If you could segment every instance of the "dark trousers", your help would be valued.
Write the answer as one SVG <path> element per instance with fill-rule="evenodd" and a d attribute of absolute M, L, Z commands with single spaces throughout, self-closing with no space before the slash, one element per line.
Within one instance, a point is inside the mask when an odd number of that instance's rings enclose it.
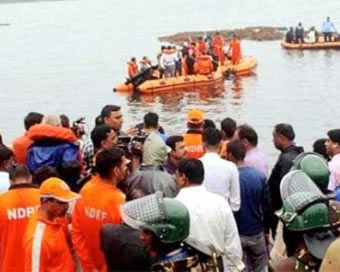
<path fill-rule="evenodd" d="M 324 37 L 324 42 L 331 42 L 332 40 L 332 32 L 325 32 L 323 33 Z"/>

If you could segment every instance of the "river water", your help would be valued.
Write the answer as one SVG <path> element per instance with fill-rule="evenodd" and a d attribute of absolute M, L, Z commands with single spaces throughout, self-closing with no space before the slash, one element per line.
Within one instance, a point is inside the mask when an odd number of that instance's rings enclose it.
<path fill-rule="evenodd" d="M 170 134 L 185 132 L 186 111 L 191 108 L 203 109 L 207 117 L 218 122 L 228 116 L 234 118 L 240 123 L 247 123 L 255 127 L 259 135 L 259 146 L 269 156 L 272 165 L 278 153 L 272 145 L 272 128 L 278 122 L 290 122 L 296 130 L 296 141 L 308 150 L 315 139 L 325 136 L 329 129 L 339 127 L 338 93 L 340 89 L 340 50 L 292 52 L 281 49 L 279 41 L 269 42 L 242 41 L 243 53 L 257 57 L 259 65 L 254 76 L 225 80 L 223 92 L 201 93 L 172 93 L 160 96 L 132 98 L 112 92 L 113 86 L 124 80 L 126 73 L 126 61 L 134 55 L 139 59 L 146 54 L 154 60 L 160 46 L 157 37 L 184 31 L 222 29 L 249 26 L 292 26 L 301 20 L 306 27 L 315 25 L 318 29 L 326 16 L 331 16 L 334 23 L 340 29 L 340 16 L 333 12 L 340 10 L 340 2 L 336 0 L 325 0 L 322 5 L 317 0 L 297 0 L 275 1 L 270 0 L 208 1 L 182 0 L 163 1 L 153 0 L 142 1 L 92 0 L 76 1 L 58 1 L 16 2 L 0 5 L 0 132 L 9 145 L 15 137 L 23 132 L 23 119 L 27 112 L 34 111 L 45 113 L 65 113 L 72 119 L 85 116 L 90 128 L 104 104 L 117 104 L 122 106 L 126 128 L 141 121 L 145 112 L 154 111 L 160 115 L 161 123 Z"/>

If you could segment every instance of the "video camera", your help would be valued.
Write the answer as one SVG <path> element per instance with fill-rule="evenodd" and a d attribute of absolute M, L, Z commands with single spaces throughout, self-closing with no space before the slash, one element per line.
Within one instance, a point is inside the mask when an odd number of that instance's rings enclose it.
<path fill-rule="evenodd" d="M 137 135 L 132 137 L 124 135 L 120 135 L 122 136 L 118 136 L 118 142 L 117 147 L 118 147 L 124 150 L 127 154 L 136 155 L 142 155 L 142 150 L 139 148 L 140 144 L 143 145 L 147 137 L 147 135 Z"/>
<path fill-rule="evenodd" d="M 80 137 L 84 135 L 85 133 L 84 125 L 86 124 L 85 119 L 85 117 L 81 117 L 72 122 L 72 125 L 71 129 L 77 137 Z"/>

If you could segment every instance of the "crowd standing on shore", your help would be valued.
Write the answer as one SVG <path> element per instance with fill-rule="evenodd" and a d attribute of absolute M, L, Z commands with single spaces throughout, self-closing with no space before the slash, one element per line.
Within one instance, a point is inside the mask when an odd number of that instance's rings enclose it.
<path fill-rule="evenodd" d="M 159 123 L 157 113 L 149 112 L 144 116 L 143 122 L 123 132 L 123 117 L 120 106 L 106 105 L 102 110 L 89 137 L 85 134 L 83 117 L 71 124 L 66 115 L 54 116 L 31 112 L 24 119 L 25 133 L 14 140 L 10 148 L 0 140 L 0 271 L 236 271 L 318 271 L 339 271 L 340 265 L 337 257 L 340 215 L 339 193 L 340 179 L 340 129 L 328 130 L 327 138 L 316 140 L 312 152 L 304 152 L 302 146 L 296 146 L 294 129 L 290 124 L 280 123 L 273 128 L 273 146 L 281 152 L 275 165 L 270 171 L 266 157 L 258 147 L 258 133 L 249 124 L 238 124 L 229 116 L 219 124 L 204 118 L 204 112 L 194 108 L 187 113 L 187 132 L 169 136 Z"/>

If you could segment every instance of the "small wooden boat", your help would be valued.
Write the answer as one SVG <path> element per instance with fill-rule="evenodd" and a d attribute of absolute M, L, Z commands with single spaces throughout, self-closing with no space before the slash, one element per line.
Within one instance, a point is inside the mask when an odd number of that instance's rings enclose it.
<path fill-rule="evenodd" d="M 340 41 L 325 42 L 321 41 L 314 43 L 288 43 L 283 41 L 281 44 L 282 47 L 286 49 L 295 49 L 299 50 L 308 49 L 340 49 Z"/>

